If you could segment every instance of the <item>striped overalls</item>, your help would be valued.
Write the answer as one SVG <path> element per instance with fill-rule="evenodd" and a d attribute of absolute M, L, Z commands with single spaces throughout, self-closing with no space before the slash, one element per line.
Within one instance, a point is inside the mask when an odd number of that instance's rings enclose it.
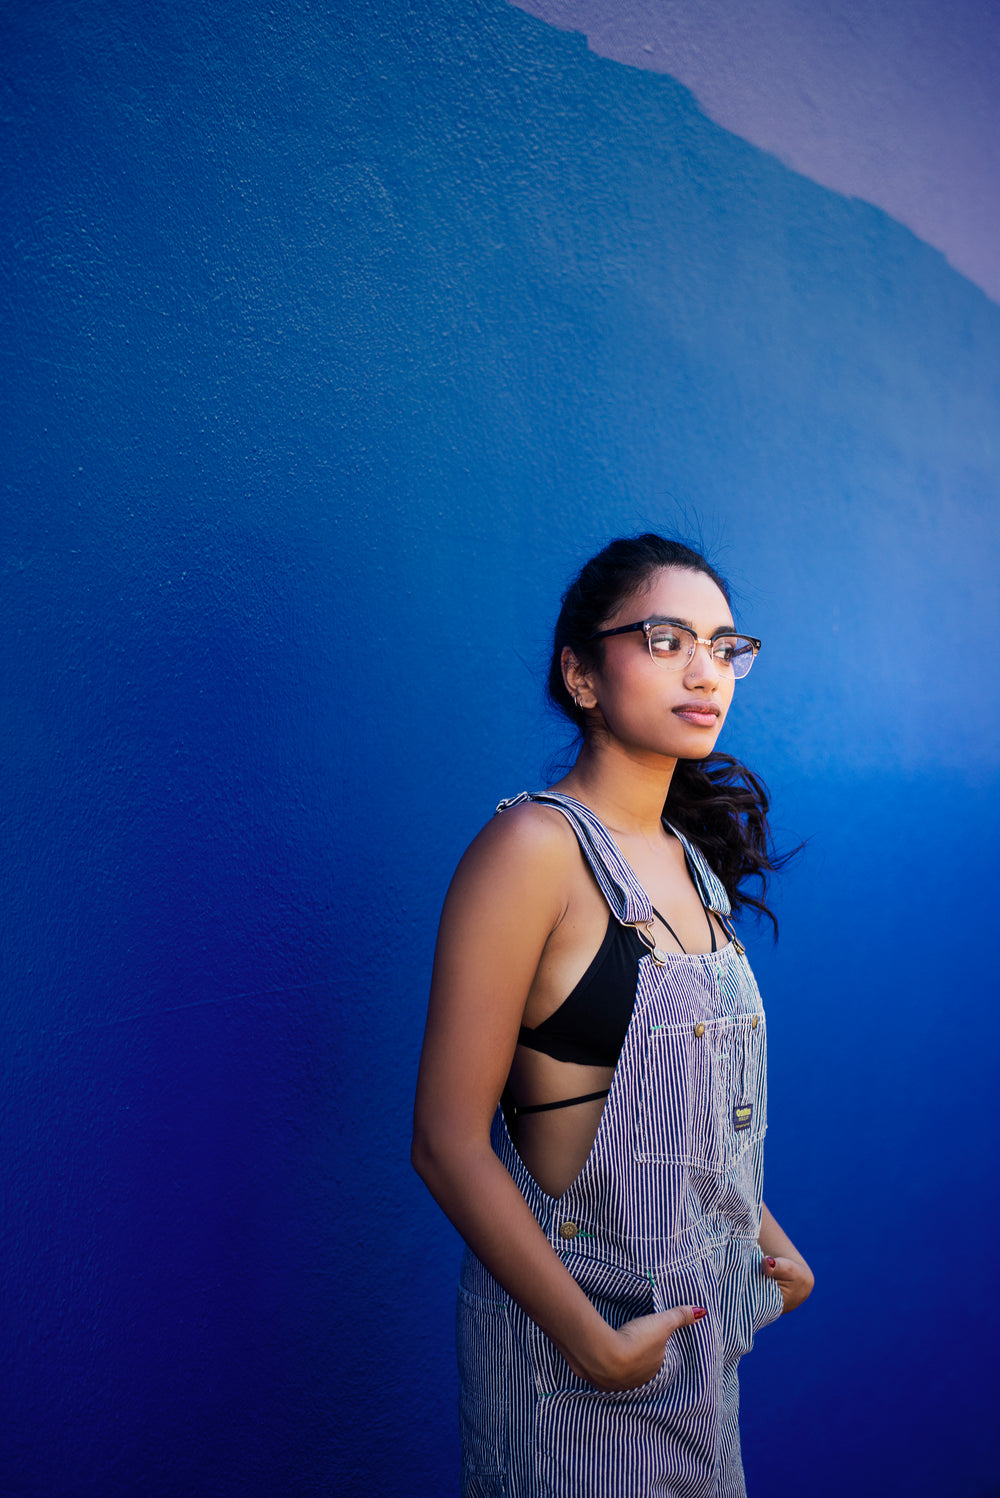
<path fill-rule="evenodd" d="M 649 1383 L 625 1392 L 599 1392 L 571 1370 L 547 1338 L 510 1298 L 471 1251 L 465 1253 L 459 1290 L 458 1327 L 464 1498 L 744 1498 L 738 1427 L 738 1360 L 751 1347 L 755 1331 L 777 1318 L 783 1308 L 779 1286 L 762 1273 L 758 1243 L 766 1107 L 765 1022 L 758 989 L 740 945 L 732 941 L 714 954 L 648 954 L 640 960 L 635 1008 L 593 1146 L 580 1175 L 559 1199 L 544 1194 L 521 1162 L 498 1108 L 491 1144 L 576 1281 L 611 1325 L 680 1304 L 704 1305 L 708 1316 L 670 1336 L 662 1369 Z M 614 916 L 624 924 L 645 923 L 653 917 L 650 902 L 601 822 L 581 802 L 553 793 L 522 795 L 497 810 L 529 799 L 555 806 L 567 817 Z M 731 912 L 727 894 L 697 849 L 677 833 L 704 905 L 724 918 Z"/>

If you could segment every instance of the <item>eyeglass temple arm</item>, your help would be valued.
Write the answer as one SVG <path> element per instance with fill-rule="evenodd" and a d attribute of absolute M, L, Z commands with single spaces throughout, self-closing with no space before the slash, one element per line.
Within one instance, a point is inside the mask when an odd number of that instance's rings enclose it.
<path fill-rule="evenodd" d="M 598 639 L 641 630 L 645 630 L 650 621 L 639 621 L 639 622 L 631 624 L 597 632 L 589 637 L 584 643 L 588 643 Z"/>

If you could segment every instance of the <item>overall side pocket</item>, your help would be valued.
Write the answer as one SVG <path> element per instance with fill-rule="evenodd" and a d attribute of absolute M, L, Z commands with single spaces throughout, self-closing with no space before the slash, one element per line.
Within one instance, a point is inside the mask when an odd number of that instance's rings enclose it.
<path fill-rule="evenodd" d="M 459 1376 L 459 1413 L 462 1450 L 462 1491 L 466 1498 L 503 1498 L 509 1453 L 510 1325 L 507 1303 L 478 1296 L 459 1286 L 456 1316 L 456 1340 Z"/>

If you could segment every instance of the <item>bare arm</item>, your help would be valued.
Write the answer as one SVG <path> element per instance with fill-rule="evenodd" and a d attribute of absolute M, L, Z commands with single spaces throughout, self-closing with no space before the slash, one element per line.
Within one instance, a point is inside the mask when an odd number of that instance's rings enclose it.
<path fill-rule="evenodd" d="M 522 1196 L 490 1146 L 490 1125 L 511 1064 L 526 999 L 546 942 L 566 913 L 569 868 L 578 856 L 574 837 L 558 814 L 537 806 L 510 810 L 485 828 L 461 862 L 447 898 L 440 928 L 414 1117 L 413 1164 L 440 1205 L 485 1266 L 550 1338 L 575 1372 L 602 1388 L 629 1388 L 652 1378 L 662 1363 L 666 1339 L 677 1326 L 696 1320 L 689 1306 L 640 1318 L 615 1331 L 600 1316 L 551 1247 Z"/>
<path fill-rule="evenodd" d="M 772 1215 L 766 1205 L 762 1203 L 762 1219 L 758 1242 L 765 1256 L 764 1272 L 777 1281 L 782 1292 L 785 1313 L 794 1309 L 808 1298 L 814 1286 L 814 1276 L 807 1263 Z"/>

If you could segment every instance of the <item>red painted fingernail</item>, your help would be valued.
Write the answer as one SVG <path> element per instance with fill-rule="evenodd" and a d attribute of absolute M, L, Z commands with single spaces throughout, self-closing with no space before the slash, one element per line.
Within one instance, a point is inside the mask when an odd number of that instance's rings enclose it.
<path fill-rule="evenodd" d="M 695 1320 L 700 1319 L 707 1315 L 706 1309 L 700 1306 L 692 1307 L 692 1313 Z"/>
<path fill-rule="evenodd" d="M 776 1262 L 775 1258 L 768 1256 L 765 1261 L 770 1268 L 776 1267 Z"/>

